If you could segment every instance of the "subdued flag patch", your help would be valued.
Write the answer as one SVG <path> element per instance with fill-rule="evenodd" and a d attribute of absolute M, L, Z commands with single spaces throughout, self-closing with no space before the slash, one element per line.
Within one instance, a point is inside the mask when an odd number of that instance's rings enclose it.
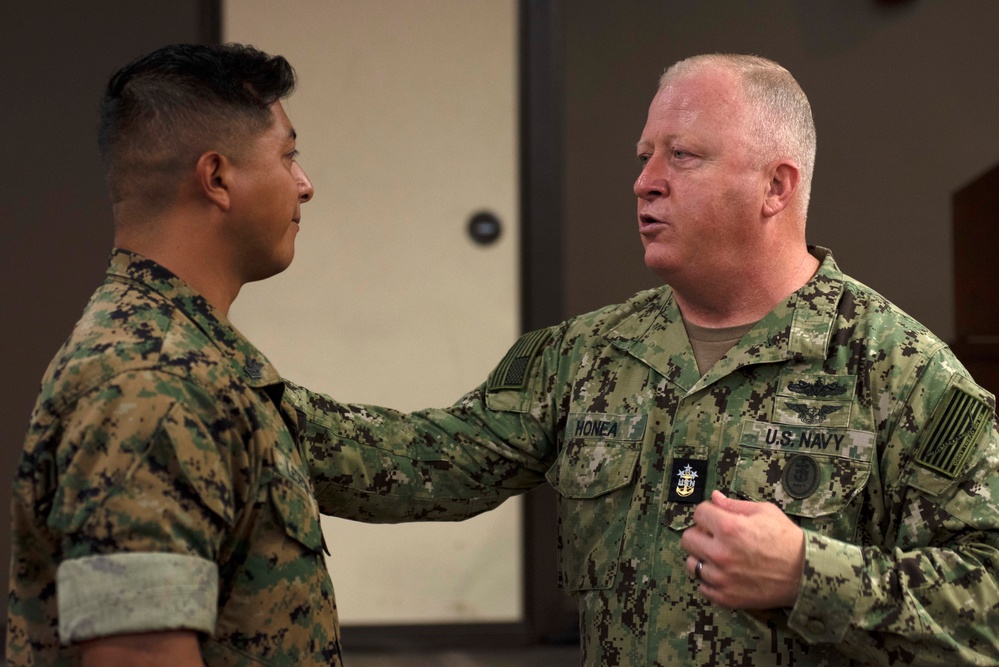
<path fill-rule="evenodd" d="M 916 456 L 916 462 L 925 467 L 938 472 L 950 478 L 957 478 L 975 444 L 991 420 L 991 408 L 985 402 L 956 387 L 952 387 L 934 415 L 930 424 L 924 432 L 923 442 Z"/>
<path fill-rule="evenodd" d="M 551 329 L 541 329 L 523 335 L 513 346 L 490 376 L 487 382 L 487 391 L 511 389 L 524 389 L 531 363 L 552 335 Z"/>

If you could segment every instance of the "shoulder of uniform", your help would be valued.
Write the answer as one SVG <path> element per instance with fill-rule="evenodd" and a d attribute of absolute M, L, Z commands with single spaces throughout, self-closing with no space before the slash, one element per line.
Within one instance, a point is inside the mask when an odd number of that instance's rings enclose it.
<path fill-rule="evenodd" d="M 568 334 L 585 331 L 595 334 L 602 334 L 613 329 L 623 321 L 636 316 L 656 316 L 673 293 L 669 286 L 664 285 L 659 287 L 641 291 L 637 293 L 622 303 L 610 305 L 573 318 L 567 324 Z"/>
<path fill-rule="evenodd" d="M 954 492 L 957 480 L 977 464 L 987 446 L 995 437 L 995 397 L 977 383 L 945 341 L 883 295 L 859 281 L 845 276 L 843 296 L 839 308 L 839 329 L 851 331 L 850 340 L 841 343 L 848 346 L 862 340 L 869 363 L 867 375 L 876 390 L 897 401 L 902 422 L 899 428 L 914 430 L 915 439 L 909 483 L 932 495 L 943 495 Z"/>
<path fill-rule="evenodd" d="M 888 354 L 916 361 L 937 358 L 945 361 L 954 357 L 946 342 L 924 325 L 879 292 L 863 283 L 848 276 L 843 276 L 843 293 L 839 307 L 840 327 L 854 329 L 854 337 L 866 338 L 869 347 L 884 351 Z M 957 368 L 963 370 L 958 363 Z"/>
<path fill-rule="evenodd" d="M 53 407 L 71 402 L 114 377 L 133 371 L 159 369 L 165 372 L 193 378 L 195 368 L 216 352 L 202 331 L 181 316 L 173 304 L 126 283 L 111 283 L 103 286 L 95 292 L 69 337 L 53 359 L 42 381 L 40 401 L 48 401 Z"/>
<path fill-rule="evenodd" d="M 523 390 L 529 383 L 533 366 L 545 348 L 557 333 L 559 327 L 548 327 L 523 334 L 513 345 L 487 379 L 486 388 L 490 392 L 506 390 Z"/>
<path fill-rule="evenodd" d="M 926 327 L 878 291 L 864 283 L 842 273 L 841 278 L 843 289 L 843 298 L 848 299 L 867 316 L 872 317 L 880 316 L 897 320 L 901 325 L 926 330 Z"/>
<path fill-rule="evenodd" d="M 513 345 L 487 380 L 486 389 L 491 392 L 506 390 L 523 390 L 529 384 L 533 367 L 547 348 L 559 354 L 567 354 L 567 347 L 575 347 L 612 329 L 623 320 L 647 311 L 658 312 L 669 292 L 666 286 L 641 292 L 621 304 L 610 305 L 565 321 L 560 324 L 526 333 Z"/>

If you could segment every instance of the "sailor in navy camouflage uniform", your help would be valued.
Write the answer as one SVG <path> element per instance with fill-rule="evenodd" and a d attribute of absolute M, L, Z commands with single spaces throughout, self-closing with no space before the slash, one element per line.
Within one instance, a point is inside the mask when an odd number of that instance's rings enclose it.
<path fill-rule="evenodd" d="M 808 101 L 790 74 L 776 63 L 755 57 L 714 55 L 684 60 L 665 72 L 637 147 L 642 170 L 634 186 L 646 262 L 667 284 L 620 303 L 523 336 L 486 381 L 447 409 L 404 414 L 382 407 L 342 404 L 291 385 L 291 398 L 307 415 L 308 454 L 322 502 L 338 505 L 338 515 L 381 521 L 445 518 L 488 506 L 546 481 L 557 490 L 560 584 L 579 600 L 584 665 L 670 666 L 675 665 L 989 665 L 999 663 L 999 508 L 999 460 L 994 397 L 975 383 L 943 342 L 870 288 L 841 273 L 828 250 L 805 246 L 805 221 L 815 150 L 815 133 Z"/>

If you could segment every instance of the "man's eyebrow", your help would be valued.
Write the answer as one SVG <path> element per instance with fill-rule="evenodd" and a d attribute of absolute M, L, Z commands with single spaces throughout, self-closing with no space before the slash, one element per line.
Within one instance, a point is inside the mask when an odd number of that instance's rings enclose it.
<path fill-rule="evenodd" d="M 289 133 L 289 137 L 293 140 L 297 140 L 297 133 L 294 128 L 291 128 Z"/>

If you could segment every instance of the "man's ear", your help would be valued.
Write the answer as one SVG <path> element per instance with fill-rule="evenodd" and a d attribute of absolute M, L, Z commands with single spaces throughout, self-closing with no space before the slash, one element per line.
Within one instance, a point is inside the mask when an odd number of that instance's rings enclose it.
<path fill-rule="evenodd" d="M 233 175 L 233 164 L 227 157 L 217 152 L 210 151 L 201 155 L 196 166 L 197 183 L 200 191 L 210 202 L 224 211 L 228 211 L 231 205 L 231 190 Z"/>
<path fill-rule="evenodd" d="M 800 171 L 794 163 L 785 161 L 771 163 L 769 169 L 770 179 L 765 194 L 762 211 L 764 217 L 771 217 L 783 211 L 791 202 L 797 189 L 800 179 Z"/>

